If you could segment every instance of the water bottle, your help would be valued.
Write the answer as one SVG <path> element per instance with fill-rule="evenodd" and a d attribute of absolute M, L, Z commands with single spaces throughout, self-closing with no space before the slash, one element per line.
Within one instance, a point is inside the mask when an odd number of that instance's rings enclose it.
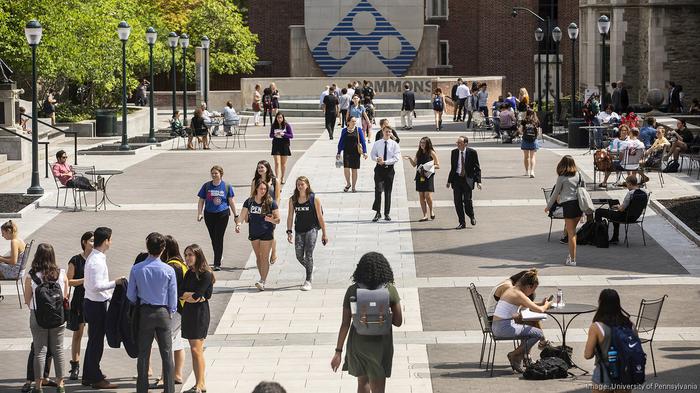
<path fill-rule="evenodd" d="M 556 297 L 555 301 L 554 308 L 559 308 L 560 306 L 561 299 L 562 295 L 562 290 L 558 288 L 557 290 Z"/>
<path fill-rule="evenodd" d="M 610 345 L 608 352 L 608 361 L 609 373 L 610 377 L 614 382 L 618 377 L 618 372 L 617 357 L 618 353 L 613 345 Z"/>
<path fill-rule="evenodd" d="M 355 296 L 351 296 L 350 299 L 350 303 L 351 313 L 353 316 L 356 315 L 357 311 L 357 307 L 356 298 Z"/>
<path fill-rule="evenodd" d="M 558 307 L 561 308 L 565 306 L 564 298 L 563 293 L 563 291 L 560 287 L 557 291 L 557 299 Z"/>

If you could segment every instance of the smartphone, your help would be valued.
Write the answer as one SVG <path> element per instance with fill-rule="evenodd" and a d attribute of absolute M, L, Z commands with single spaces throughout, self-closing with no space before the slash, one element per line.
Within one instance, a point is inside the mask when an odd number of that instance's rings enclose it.
<path fill-rule="evenodd" d="M 324 239 L 322 239 L 322 245 L 324 245 L 324 247 L 327 243 L 328 242 Z"/>
<path fill-rule="evenodd" d="M 550 295 L 547 299 L 548 302 L 552 302 L 554 298 L 554 297 L 553 293 L 552 295 Z"/>

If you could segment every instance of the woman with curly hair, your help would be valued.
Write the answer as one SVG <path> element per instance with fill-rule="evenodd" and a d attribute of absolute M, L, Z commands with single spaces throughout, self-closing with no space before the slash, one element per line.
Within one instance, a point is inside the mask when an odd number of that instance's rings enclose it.
<path fill-rule="evenodd" d="M 392 314 L 392 325 L 399 327 L 402 323 L 402 313 L 399 296 L 394 284 L 393 272 L 389 263 L 382 254 L 375 252 L 369 252 L 361 257 L 352 278 L 355 283 L 347 289 L 343 303 L 343 315 L 334 356 L 331 362 L 331 366 L 334 372 L 340 367 L 342 349 L 346 336 L 348 337 L 345 360 L 342 370 L 356 377 L 358 381 L 358 392 L 371 393 L 385 393 L 386 378 L 391 376 L 393 352 L 393 340 L 391 330 L 385 335 L 359 335 L 351 323 L 352 316 L 351 301 L 357 298 L 358 287 L 373 290 L 385 286 L 389 293 L 389 301 Z"/>
<path fill-rule="evenodd" d="M 255 173 L 251 185 L 251 195 L 254 195 L 255 186 L 258 180 L 262 179 L 268 186 L 269 193 L 275 203 L 279 203 L 281 188 L 280 180 L 275 175 L 270 163 L 266 160 L 260 160 L 257 164 Z M 272 243 L 270 260 L 270 264 L 274 264 L 277 260 L 276 241 L 273 239 Z"/>
<path fill-rule="evenodd" d="M 260 280 L 254 284 L 259 291 L 264 291 L 266 278 L 269 272 L 270 256 L 271 249 L 274 238 L 274 233 L 275 225 L 280 223 L 280 215 L 277 203 L 273 199 L 270 194 L 268 185 L 264 180 L 260 179 L 256 182 L 254 191 L 249 198 L 245 201 L 242 209 L 239 223 L 237 223 L 235 229 L 236 233 L 240 233 L 240 222 L 249 222 L 249 233 L 248 237 L 256 256 L 256 262 L 258 270 L 260 274 Z"/>

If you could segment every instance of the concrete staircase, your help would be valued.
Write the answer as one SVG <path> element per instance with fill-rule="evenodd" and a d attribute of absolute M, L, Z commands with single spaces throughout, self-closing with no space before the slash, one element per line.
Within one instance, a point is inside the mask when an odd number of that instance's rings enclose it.
<path fill-rule="evenodd" d="M 284 113 L 286 117 L 325 117 L 320 108 L 318 97 L 314 98 L 296 98 L 292 97 L 280 101 L 280 112 Z M 374 99 L 375 111 L 375 118 L 379 119 L 383 118 L 400 116 L 402 103 L 401 99 Z M 420 116 L 432 115 L 432 108 L 430 100 L 416 100 L 416 113 Z M 254 114 L 247 110 L 242 112 L 243 115 L 250 116 Z"/>

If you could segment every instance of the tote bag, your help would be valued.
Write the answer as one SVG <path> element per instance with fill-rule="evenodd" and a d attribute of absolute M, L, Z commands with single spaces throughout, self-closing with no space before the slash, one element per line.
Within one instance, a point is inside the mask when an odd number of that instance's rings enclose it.
<path fill-rule="evenodd" d="M 579 207 L 584 214 L 589 214 L 593 212 L 595 208 L 591 197 L 588 191 L 586 190 L 585 185 L 582 184 L 581 176 L 579 172 L 579 181 L 577 185 L 577 196 Z"/>

